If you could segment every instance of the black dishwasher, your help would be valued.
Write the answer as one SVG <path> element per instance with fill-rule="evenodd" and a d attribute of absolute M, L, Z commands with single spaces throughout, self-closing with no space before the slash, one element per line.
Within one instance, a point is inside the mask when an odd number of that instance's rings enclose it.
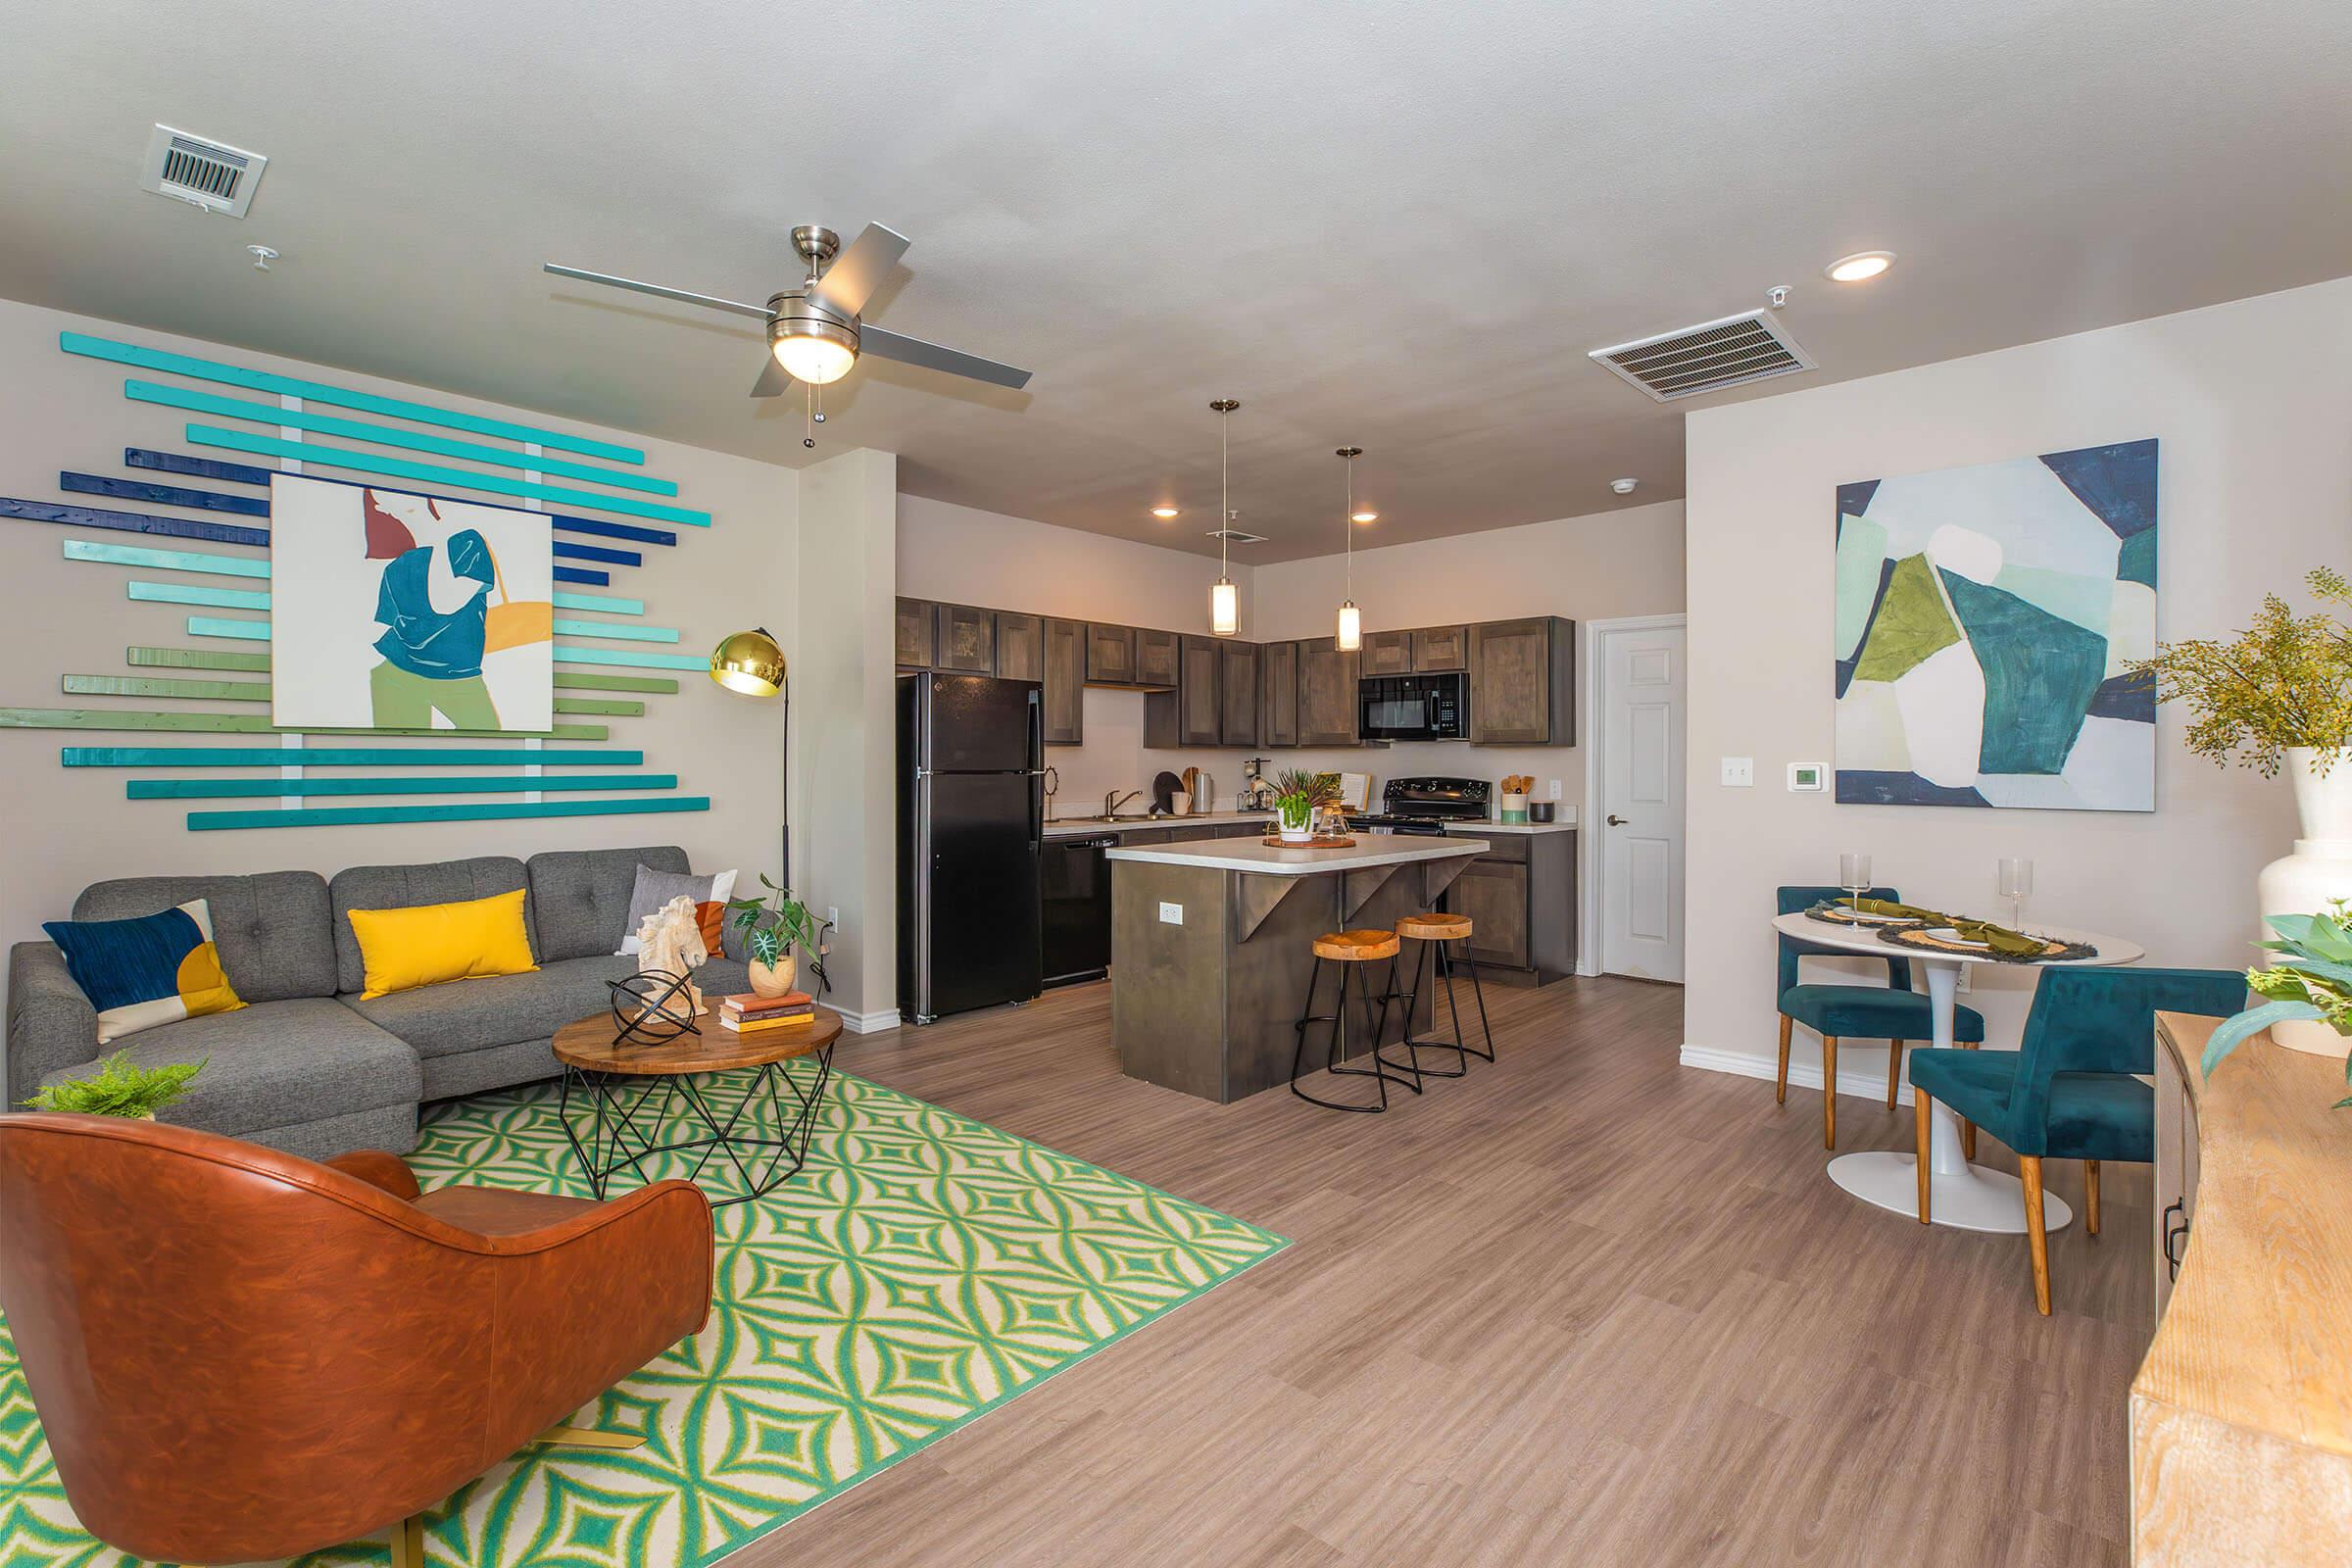
<path fill-rule="evenodd" d="M 1120 842 L 1114 834 L 1084 838 L 1046 838 L 1041 874 L 1043 968 L 1044 984 L 1049 987 L 1101 978 L 1107 972 L 1111 942 L 1110 867 L 1103 853 Z"/>

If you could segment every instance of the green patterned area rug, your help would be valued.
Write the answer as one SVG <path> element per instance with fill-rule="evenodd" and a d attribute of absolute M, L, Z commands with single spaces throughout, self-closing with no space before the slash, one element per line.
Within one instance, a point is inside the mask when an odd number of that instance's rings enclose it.
<path fill-rule="evenodd" d="M 428 1523 L 428 1561 L 451 1568 L 549 1563 L 691 1568 L 713 1562 L 1272 1255 L 1288 1243 L 1270 1233 L 866 1081 L 836 1072 L 806 1168 L 767 1198 L 717 1211 L 716 1298 L 710 1325 L 608 1394 L 585 1420 L 652 1433 L 636 1451 L 534 1447 L 470 1486 Z M 410 1160 L 426 1188 L 458 1182 L 586 1195 L 548 1085 L 442 1106 Z M 116 1568 L 135 1561 L 95 1542 L 73 1523 L 5 1330 L 0 1328 L 0 1568 Z M 387 1563 L 387 1542 L 333 1547 L 301 1560 L 305 1568 Z"/>

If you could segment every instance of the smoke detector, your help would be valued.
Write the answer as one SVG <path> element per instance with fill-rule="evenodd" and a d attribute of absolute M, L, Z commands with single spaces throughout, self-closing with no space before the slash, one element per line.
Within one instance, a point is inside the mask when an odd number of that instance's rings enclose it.
<path fill-rule="evenodd" d="M 158 123 L 153 129 L 142 167 L 140 183 L 144 189 L 237 219 L 244 218 L 268 161 L 267 155 L 231 146 Z"/>
<path fill-rule="evenodd" d="M 1590 352 L 1590 358 L 1660 403 L 1816 368 L 1816 362 L 1791 338 L 1771 310 L 1762 309 Z"/>

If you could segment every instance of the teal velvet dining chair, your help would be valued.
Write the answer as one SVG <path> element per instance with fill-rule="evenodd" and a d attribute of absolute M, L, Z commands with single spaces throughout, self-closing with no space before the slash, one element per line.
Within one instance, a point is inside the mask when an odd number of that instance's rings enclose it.
<path fill-rule="evenodd" d="M 1886 987 L 1851 984 L 1799 984 L 1799 959 L 1806 956 L 1855 957 L 1854 954 L 1802 942 L 1782 934 L 1779 939 L 1778 1005 L 1780 1020 L 1776 1103 L 1785 1103 L 1792 1023 L 1802 1023 L 1822 1038 L 1825 1149 L 1836 1150 L 1837 1053 L 1841 1039 L 1887 1040 L 1889 1052 L 1886 1102 L 1890 1110 L 1896 1102 L 1906 1042 L 1933 1037 L 1932 1004 L 1928 995 L 1912 990 L 1909 957 L 1890 950 L 1886 958 L 1889 978 Z M 1798 913 L 1819 904 L 1851 897 L 1847 890 L 1835 887 L 1782 886 L 1777 889 L 1778 914 Z M 1984 1038 L 1983 1017 L 1971 1008 L 1955 1006 L 1955 1040 L 1977 1044 Z M 1873 887 L 1863 891 L 1865 898 L 1901 902 L 1892 887 Z"/>
<path fill-rule="evenodd" d="M 2017 1053 L 1922 1050 L 1911 1054 L 1909 1073 L 1915 1091 L 1918 1157 L 1924 1170 L 1930 1155 L 1930 1109 L 1937 1100 L 2004 1143 L 2018 1155 L 2036 1306 L 2045 1317 L 2051 1312 L 2041 1162 L 2047 1158 L 2081 1158 L 2085 1164 L 2084 1216 L 2086 1234 L 2099 1232 L 2099 1162 L 2154 1160 L 2154 1090 L 2135 1076 L 2154 1072 L 2154 1014 L 2160 1010 L 2220 1017 L 2239 1011 L 2247 992 L 2242 972 L 2136 967 L 2100 969 L 2057 968 L 2042 972 Z M 1918 1203 L 1921 1223 L 1931 1220 L 1926 1182 Z"/>

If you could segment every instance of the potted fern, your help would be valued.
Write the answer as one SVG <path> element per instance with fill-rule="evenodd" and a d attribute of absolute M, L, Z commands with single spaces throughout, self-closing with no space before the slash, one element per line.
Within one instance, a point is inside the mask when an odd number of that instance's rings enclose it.
<path fill-rule="evenodd" d="M 2269 778 L 2288 773 L 2302 827 L 2291 853 L 2264 866 L 2258 877 L 2258 908 L 2276 930 L 2278 916 L 2319 914 L 2336 900 L 2352 898 L 2352 766 L 2344 760 L 2352 743 L 2352 631 L 2336 612 L 2352 610 L 2352 587 L 2338 571 L 2322 567 L 2305 578 L 2320 607 L 2299 616 L 2277 595 L 2267 596 L 2251 626 L 2227 643 L 2198 638 L 2160 646 L 2155 658 L 2132 663 L 2132 672 L 2154 679 L 2159 699 L 2185 702 L 2194 717 L 2185 735 L 2191 751 L 2223 766 L 2234 761 Z M 2283 1017 L 2271 1027 L 2273 1040 L 2291 1048 L 2331 1055 L 2343 1053 L 2344 1040 L 2324 1022 Z"/>
<path fill-rule="evenodd" d="M 41 1089 L 24 1102 L 29 1108 L 47 1111 L 106 1115 L 154 1121 L 156 1109 L 181 1097 L 209 1057 L 194 1063 L 173 1064 L 150 1069 L 136 1065 L 125 1051 L 104 1058 L 96 1075 L 87 1078 L 69 1080 Z"/>
<path fill-rule="evenodd" d="M 787 890 L 761 874 L 760 880 L 768 893 L 763 897 L 733 900 L 729 905 L 736 927 L 744 932 L 749 981 L 756 995 L 770 998 L 781 997 L 792 991 L 797 972 L 796 948 L 816 949 L 826 923 Z"/>

